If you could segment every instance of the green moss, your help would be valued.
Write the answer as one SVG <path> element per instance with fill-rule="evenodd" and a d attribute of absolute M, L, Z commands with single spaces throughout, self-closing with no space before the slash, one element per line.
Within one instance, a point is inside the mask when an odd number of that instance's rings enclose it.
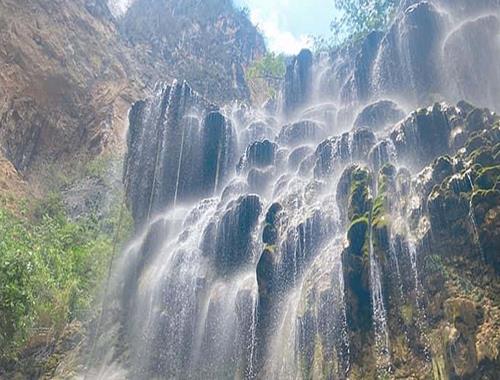
<path fill-rule="evenodd" d="M 362 216 L 353 221 L 350 226 L 348 230 L 348 237 L 349 243 L 352 253 L 357 255 L 361 255 L 363 247 L 365 244 L 368 230 L 369 222 L 368 216 Z"/>
<path fill-rule="evenodd" d="M 368 170 L 364 168 L 356 168 L 351 174 L 351 186 L 349 194 L 349 203 L 348 216 L 350 220 L 353 220 L 360 217 L 369 212 L 372 206 L 370 192 L 371 176 Z"/>
<path fill-rule="evenodd" d="M 410 304 L 405 304 L 401 306 L 401 316 L 403 320 L 403 323 L 408 326 L 412 324 L 413 320 L 414 313 L 414 309 L 412 305 Z"/>
<path fill-rule="evenodd" d="M 487 167 L 480 170 L 478 176 L 475 181 L 475 183 L 479 189 L 484 190 L 488 190 L 494 188 L 496 184 L 500 182 L 500 165 L 496 165 L 498 166 Z"/>
<path fill-rule="evenodd" d="M 264 251 L 266 251 L 274 255 L 277 251 L 277 247 L 276 245 L 272 245 L 266 244 L 264 248 Z"/>
<path fill-rule="evenodd" d="M 494 207 L 497 203 L 496 204 L 497 201 L 500 197 L 500 191 L 495 189 L 483 190 L 475 190 L 472 196 L 472 203 L 473 207 L 477 207 L 480 204 L 485 204 L 488 206 Z"/>

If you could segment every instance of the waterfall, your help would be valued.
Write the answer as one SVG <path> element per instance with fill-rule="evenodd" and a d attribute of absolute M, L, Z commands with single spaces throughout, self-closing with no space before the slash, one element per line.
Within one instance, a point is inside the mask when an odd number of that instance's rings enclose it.
<path fill-rule="evenodd" d="M 378 373 L 381 375 L 390 368 L 391 362 L 389 342 L 389 334 L 387 322 L 387 315 L 382 287 L 380 264 L 374 254 L 373 239 L 373 230 L 371 224 L 370 225 L 368 234 L 369 238 L 369 251 L 370 273 L 370 279 L 371 299 L 373 311 L 374 330 L 375 338 L 375 351 L 377 362 L 377 368 L 380 372 Z"/>
<path fill-rule="evenodd" d="M 354 373 L 363 378 L 389 378 L 399 363 L 392 355 L 403 344 L 428 371 L 426 296 L 422 282 L 420 245 L 431 231 L 422 233 L 429 221 L 420 217 L 408 206 L 414 199 L 432 204 L 429 197 L 439 175 L 432 172 L 420 180 L 417 172 L 433 164 L 435 157 L 454 153 L 453 139 L 459 127 L 465 141 L 471 135 L 464 107 L 438 103 L 430 108 L 426 97 L 435 91 L 451 102 L 461 95 L 491 102 L 496 83 L 485 83 L 489 94 L 467 93 L 466 78 L 453 76 L 454 84 L 446 84 L 442 55 L 450 56 L 458 38 L 471 40 L 477 31 L 495 30 L 494 16 L 472 22 L 467 15 L 451 14 L 435 1 L 413 1 L 386 32 L 372 33 L 358 45 L 315 58 L 311 52 L 303 51 L 289 63 L 276 110 L 253 108 L 237 103 L 223 107 L 215 106 L 192 90 L 187 83 L 160 84 L 151 98 L 137 103 L 131 110 L 124 178 L 127 200 L 136 225 L 136 237 L 122 255 L 120 264 L 114 269 L 108 333 L 100 341 L 104 359 L 88 372 L 104 379 L 116 374 L 125 379 L 159 378 L 218 379 L 347 379 Z M 478 228 L 471 202 L 469 214 L 480 249 Z M 424 343 L 426 359 L 421 361 L 421 347 L 407 343 L 411 339 Z M 450 30 L 450 20 L 462 19 L 457 31 Z M 431 46 L 421 57 L 418 49 L 427 40 Z M 372 199 L 374 182 L 381 188 L 375 193 L 385 199 Z M 422 183 L 418 191 L 411 186 L 416 177 Z M 383 173 L 394 182 L 377 180 Z M 455 61 L 468 51 L 456 51 Z M 419 205 L 421 214 L 432 212 Z M 405 110 L 419 108 L 408 116 Z"/>

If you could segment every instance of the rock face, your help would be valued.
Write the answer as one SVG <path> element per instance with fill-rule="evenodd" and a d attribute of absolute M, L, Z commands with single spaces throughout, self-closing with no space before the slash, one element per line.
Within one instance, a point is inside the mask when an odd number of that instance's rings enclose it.
<path fill-rule="evenodd" d="M 246 105 L 214 106 L 184 81 L 158 85 L 150 98 L 136 103 L 131 110 L 124 178 L 128 202 L 136 224 L 137 235 L 116 266 L 110 291 L 109 328 L 97 343 L 103 354 L 87 375 L 92 378 L 110 373 L 126 379 L 158 378 L 373 379 L 379 378 L 494 379 L 500 371 L 499 292 L 499 167 L 500 119 L 495 113 L 463 101 L 453 105 L 459 88 L 488 104 L 496 99 L 495 69 L 488 58 L 495 58 L 495 17 L 468 11 L 466 2 L 459 0 L 460 9 L 448 10 L 450 1 L 405 1 L 389 30 L 374 32 L 355 44 L 319 58 L 304 50 L 289 65 L 277 109 L 255 110 Z M 229 1 L 197 1 L 137 0 L 120 19 L 122 33 L 128 37 L 139 55 L 149 50 L 161 62 L 178 62 L 183 51 L 190 68 L 204 67 L 190 55 L 197 49 L 225 63 L 221 71 L 211 70 L 209 75 L 225 73 L 215 87 L 217 92 L 229 82 L 236 87 L 225 95 L 240 97 L 239 70 L 256 45 L 238 45 L 246 52 L 229 62 L 212 36 L 233 37 L 243 30 L 234 26 Z M 480 80 L 484 93 L 466 85 L 469 68 L 477 60 L 458 49 L 461 40 L 474 43 L 483 33 L 490 51 L 477 51 L 480 67 L 492 74 L 491 82 Z M 29 165 L 39 146 L 30 142 L 20 149 L 17 144 L 4 144 L 18 165 Z M 197 87 L 213 87 L 214 76 L 198 77 L 179 64 L 180 76 L 192 74 Z M 186 29 L 178 48 L 170 48 L 170 30 Z M 26 117 L 9 111 L 4 117 L 9 126 Z M 405 116 L 396 104 L 379 99 L 394 99 L 415 111 Z M 69 188 L 69 200 L 85 195 L 87 189 Z M 28 123 L 20 122 L 25 140 L 34 140 Z M 88 9 L 104 18 L 110 17 L 93 1 Z M 194 40 L 197 34 L 206 34 L 203 47 Z M 186 16 L 190 6 L 205 14 Z M 451 98 L 450 102 L 429 102 L 433 98 Z M 172 13 L 162 20 L 166 6 Z M 354 112 L 362 111 L 353 125 Z"/>
<path fill-rule="evenodd" d="M 285 76 L 283 92 L 284 102 L 282 106 L 283 111 L 287 116 L 297 112 L 303 107 L 307 106 L 312 96 L 312 74 L 313 58 L 312 53 L 308 50 L 302 50 L 287 68 Z"/>
<path fill-rule="evenodd" d="M 318 90 L 322 98 L 333 100 L 338 104 L 357 108 L 362 107 L 378 99 L 392 98 L 415 107 L 441 99 L 456 101 L 464 98 L 477 104 L 482 104 L 497 111 L 500 103 L 498 87 L 500 83 L 498 69 L 494 64 L 498 56 L 498 19 L 498 3 L 489 0 L 483 1 L 472 6 L 463 2 L 459 5 L 447 0 L 437 0 L 423 1 L 402 1 L 396 19 L 386 32 L 373 32 L 362 41 L 331 53 Z"/>
<path fill-rule="evenodd" d="M 247 100 L 249 96 L 249 90 L 245 82 L 244 69 L 255 59 L 264 54 L 265 46 L 263 38 L 245 14 L 234 6 L 231 1 L 222 0 L 203 2 L 191 0 L 135 0 L 118 20 L 119 27 L 124 37 L 137 49 L 148 49 L 154 57 L 165 62 L 172 76 L 180 80 L 187 80 L 199 93 L 213 101 L 224 102 L 236 99 Z"/>
<path fill-rule="evenodd" d="M 156 96 L 144 102 L 136 103 L 130 113 L 130 127 L 128 139 L 128 152 L 125 162 L 125 170 L 124 181 L 129 204 L 136 222 L 139 226 L 159 210 L 194 199 L 211 196 L 222 190 L 235 165 L 237 143 L 235 133 L 230 122 L 217 110 L 197 94 L 185 83 L 174 82 L 171 86 L 159 85 Z"/>
<path fill-rule="evenodd" d="M 180 1 L 154 0 L 113 2 L 113 11 L 124 5 L 133 5 L 117 18 L 112 16 L 106 0 L 65 0 L 55 3 L 38 0 L 30 2 L 5 2 L 0 5 L 0 63 L 2 67 L 0 78 L 0 148 L 4 156 L 11 161 L 18 170 L 36 175 L 44 165 L 58 159 L 67 160 L 78 154 L 92 157 L 110 149 L 120 149 L 126 125 L 126 114 L 133 102 L 150 95 L 157 80 L 189 79 L 196 90 L 212 100 L 223 101 L 249 98 L 243 69 L 265 52 L 264 40 L 245 15 L 227 1 L 204 3 L 187 0 Z"/>
<path fill-rule="evenodd" d="M 130 52 L 121 42 L 106 6 L 101 0 L 95 1 L 76 0 L 48 3 L 44 1 L 24 2 L 5 2 L 0 5 L 1 20 L 0 25 L 0 63 L 2 67 L 0 78 L 0 149 L 19 171 L 25 172 L 34 165 L 59 159 L 70 159 L 75 153 L 88 152 L 97 154 L 107 147 L 114 144 L 125 127 L 123 119 L 133 97 L 143 96 L 138 69 L 132 62 Z"/>
<path fill-rule="evenodd" d="M 405 117 L 405 113 L 394 102 L 387 100 L 382 100 L 365 107 L 358 115 L 354 123 L 354 128 L 368 128 L 374 131 L 379 131 L 385 127 L 394 125 Z"/>
<path fill-rule="evenodd" d="M 301 121 L 284 125 L 273 141 L 266 139 L 250 142 L 244 151 L 239 147 L 228 110 L 215 108 L 184 84 L 158 87 L 158 96 L 136 104 L 130 114 L 131 124 L 125 181 L 136 224 L 146 229 L 124 258 L 126 287 L 117 290 L 131 327 L 122 339 L 139 344 L 128 352 L 123 369 L 129 378 L 165 375 L 195 377 L 202 372 L 215 379 L 241 375 L 245 378 L 403 378 L 425 376 L 439 379 L 492 377 L 500 368 L 496 352 L 500 339 L 494 320 L 500 313 L 495 284 L 499 271 L 499 196 L 498 155 L 500 118 L 496 114 L 463 101 L 455 105 L 442 102 L 415 111 L 392 126 L 377 131 L 360 127 L 322 140 L 326 133 L 309 133 L 320 124 Z M 243 135 L 252 117 L 234 119 Z M 166 340 L 176 344 L 164 346 Z"/>

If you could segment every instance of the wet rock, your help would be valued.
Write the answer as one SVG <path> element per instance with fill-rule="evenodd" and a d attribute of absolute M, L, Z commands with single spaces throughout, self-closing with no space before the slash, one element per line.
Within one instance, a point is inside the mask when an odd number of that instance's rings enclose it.
<path fill-rule="evenodd" d="M 273 143 L 268 140 L 254 142 L 248 146 L 244 156 L 240 161 L 238 167 L 239 171 L 252 168 L 265 168 L 274 165 L 275 161 L 276 155 L 278 148 L 277 144 Z"/>
<path fill-rule="evenodd" d="M 440 183 L 447 177 L 452 175 L 454 169 L 452 159 L 448 156 L 442 156 L 434 161 L 432 171 L 432 178 L 435 183 Z"/>
<path fill-rule="evenodd" d="M 356 167 L 351 174 L 350 193 L 348 203 L 348 215 L 349 220 L 353 220 L 357 218 L 368 214 L 372 207 L 371 189 L 373 185 L 373 179 L 370 173 L 366 168 L 360 167 Z"/>
<path fill-rule="evenodd" d="M 310 100 L 312 93 L 312 78 L 313 56 L 310 50 L 303 49 L 292 61 L 286 70 L 283 88 L 283 111 L 289 116 L 306 106 Z"/>
<path fill-rule="evenodd" d="M 358 115 L 354 123 L 354 128 L 367 128 L 373 131 L 382 131 L 385 127 L 394 125 L 405 117 L 405 112 L 399 108 L 397 104 L 388 100 L 381 100 L 365 107 Z"/>
<path fill-rule="evenodd" d="M 371 307 L 369 273 L 369 260 L 366 245 L 368 226 L 368 218 L 361 218 L 353 221 L 348 233 L 350 245 L 342 254 L 343 273 L 345 285 L 346 316 L 349 330 L 360 333 L 369 331 L 371 324 L 372 312 Z M 359 356 L 359 352 L 353 354 Z M 357 336 L 358 340 L 362 336 Z"/>
<path fill-rule="evenodd" d="M 468 113 L 466 120 L 466 124 L 468 132 L 472 133 L 473 132 L 478 132 L 483 130 L 493 123 L 493 119 L 491 114 L 489 110 L 476 108 Z"/>
<path fill-rule="evenodd" d="M 373 179 L 368 169 L 358 165 L 351 165 L 344 170 L 338 183 L 336 196 L 341 218 L 344 222 L 368 215 L 372 206 L 371 189 L 373 185 Z"/>
<path fill-rule="evenodd" d="M 185 83 L 174 82 L 171 86 L 160 84 L 156 96 L 144 102 L 136 103 L 129 114 L 130 124 L 128 139 L 128 150 L 125 162 L 124 181 L 128 202 L 136 225 L 142 224 L 151 215 L 175 203 L 190 201 L 211 195 L 221 190 L 234 168 L 236 148 L 236 137 L 231 123 L 197 94 Z M 200 119 L 190 115 L 201 115 Z"/>
<path fill-rule="evenodd" d="M 481 250 L 484 255 L 487 262 L 494 268 L 497 273 L 500 273 L 500 256 L 498 249 L 500 242 L 500 206 L 500 190 L 495 190 L 476 190 L 472 196 L 472 204 L 474 215 L 474 220 L 479 230 L 479 243 L 481 246 Z"/>
<path fill-rule="evenodd" d="M 450 115 L 456 114 L 456 108 L 436 103 L 432 108 L 426 109 L 422 109 L 413 113 L 403 121 L 395 127 L 390 136 L 396 148 L 398 157 L 409 167 L 420 168 L 428 164 L 431 159 L 449 152 L 449 144 L 451 129 L 449 121 Z"/>
<path fill-rule="evenodd" d="M 314 155 L 315 159 L 314 168 L 314 174 L 316 178 L 323 178 L 334 174 L 336 170 L 342 167 L 342 165 L 350 161 L 351 157 L 350 140 L 350 136 L 348 132 L 340 136 L 329 138 L 318 145 Z"/>
<path fill-rule="evenodd" d="M 430 195 L 427 204 L 429 212 L 431 223 L 437 230 L 446 229 L 450 223 L 452 223 L 467 217 L 469 210 L 469 203 L 467 197 L 453 193 L 445 189 L 441 189 L 436 187 Z"/>
<path fill-rule="evenodd" d="M 474 110 L 475 108 L 473 105 L 468 102 L 464 100 L 462 100 L 457 103 L 457 107 L 461 110 L 464 115 L 467 116 L 470 112 Z"/>
<path fill-rule="evenodd" d="M 214 234 L 208 234 L 208 236 L 216 236 L 212 246 L 214 249 L 206 253 L 213 255 L 214 262 L 218 271 L 224 273 L 239 269 L 244 265 L 250 263 L 252 258 L 252 234 L 256 225 L 262 209 L 260 198 L 255 195 L 245 195 L 230 203 L 220 221 L 215 227 Z"/>
<path fill-rule="evenodd" d="M 312 143 L 316 142 L 325 136 L 325 132 L 323 126 L 316 122 L 309 120 L 303 120 L 292 124 L 286 125 L 282 128 L 278 136 L 278 143 L 285 145 L 292 146 L 292 147 L 311 142 Z"/>
<path fill-rule="evenodd" d="M 371 150 L 368 156 L 368 160 L 374 172 L 378 172 L 384 165 L 391 163 L 395 163 L 397 158 L 395 148 L 391 140 L 387 139 L 381 141 L 374 146 Z"/>
<path fill-rule="evenodd" d="M 366 128 L 361 128 L 363 129 L 358 129 L 353 132 L 352 139 L 351 153 L 353 161 L 363 161 L 367 160 L 369 152 L 371 151 L 375 144 L 377 139 L 374 133 Z"/>
<path fill-rule="evenodd" d="M 296 171 L 301 163 L 305 158 L 313 153 L 313 149 L 309 146 L 303 146 L 296 148 L 289 154 L 288 159 L 288 168 L 292 171 Z"/>
<path fill-rule="evenodd" d="M 263 232 L 263 242 L 268 245 L 273 245 L 277 244 L 278 234 L 278 221 L 279 215 L 282 210 L 282 206 L 278 203 L 274 203 L 269 209 L 266 215 L 265 222 L 265 226 Z"/>
<path fill-rule="evenodd" d="M 452 374 L 460 378 L 464 378 L 475 373 L 478 366 L 475 338 L 475 334 L 478 324 L 478 309 L 472 301 L 464 298 L 454 298 L 446 301 L 444 304 L 445 315 L 450 327 L 446 328 L 444 332 L 444 344 L 447 366 Z"/>

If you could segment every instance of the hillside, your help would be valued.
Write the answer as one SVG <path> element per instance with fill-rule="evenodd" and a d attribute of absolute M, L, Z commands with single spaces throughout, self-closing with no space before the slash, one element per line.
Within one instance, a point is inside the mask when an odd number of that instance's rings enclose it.
<path fill-rule="evenodd" d="M 230 2 L 222 3 L 213 16 L 193 9 L 189 1 L 177 2 L 178 6 L 186 3 L 185 13 L 178 17 L 167 12 L 171 4 L 163 0 L 136 2 L 123 18 L 115 19 L 103 0 L 10 1 L 2 0 L 0 5 L 0 147 L 5 156 L 22 172 L 48 161 L 71 158 L 78 152 L 98 154 L 123 139 L 127 110 L 134 101 L 147 95 L 158 80 L 190 79 L 198 91 L 213 100 L 246 99 L 248 93 L 243 77 L 243 68 L 265 50 L 262 38 L 244 15 L 233 8 Z M 227 50 L 215 51 L 215 46 L 228 46 Z M 161 23 L 145 22 L 158 17 L 162 19 Z M 186 41 L 185 35 L 188 28 L 190 38 Z M 209 42 L 203 40 L 203 36 L 209 36 Z M 155 41 L 162 41 L 160 45 L 155 45 Z M 164 31 L 162 25 L 169 26 Z"/>

